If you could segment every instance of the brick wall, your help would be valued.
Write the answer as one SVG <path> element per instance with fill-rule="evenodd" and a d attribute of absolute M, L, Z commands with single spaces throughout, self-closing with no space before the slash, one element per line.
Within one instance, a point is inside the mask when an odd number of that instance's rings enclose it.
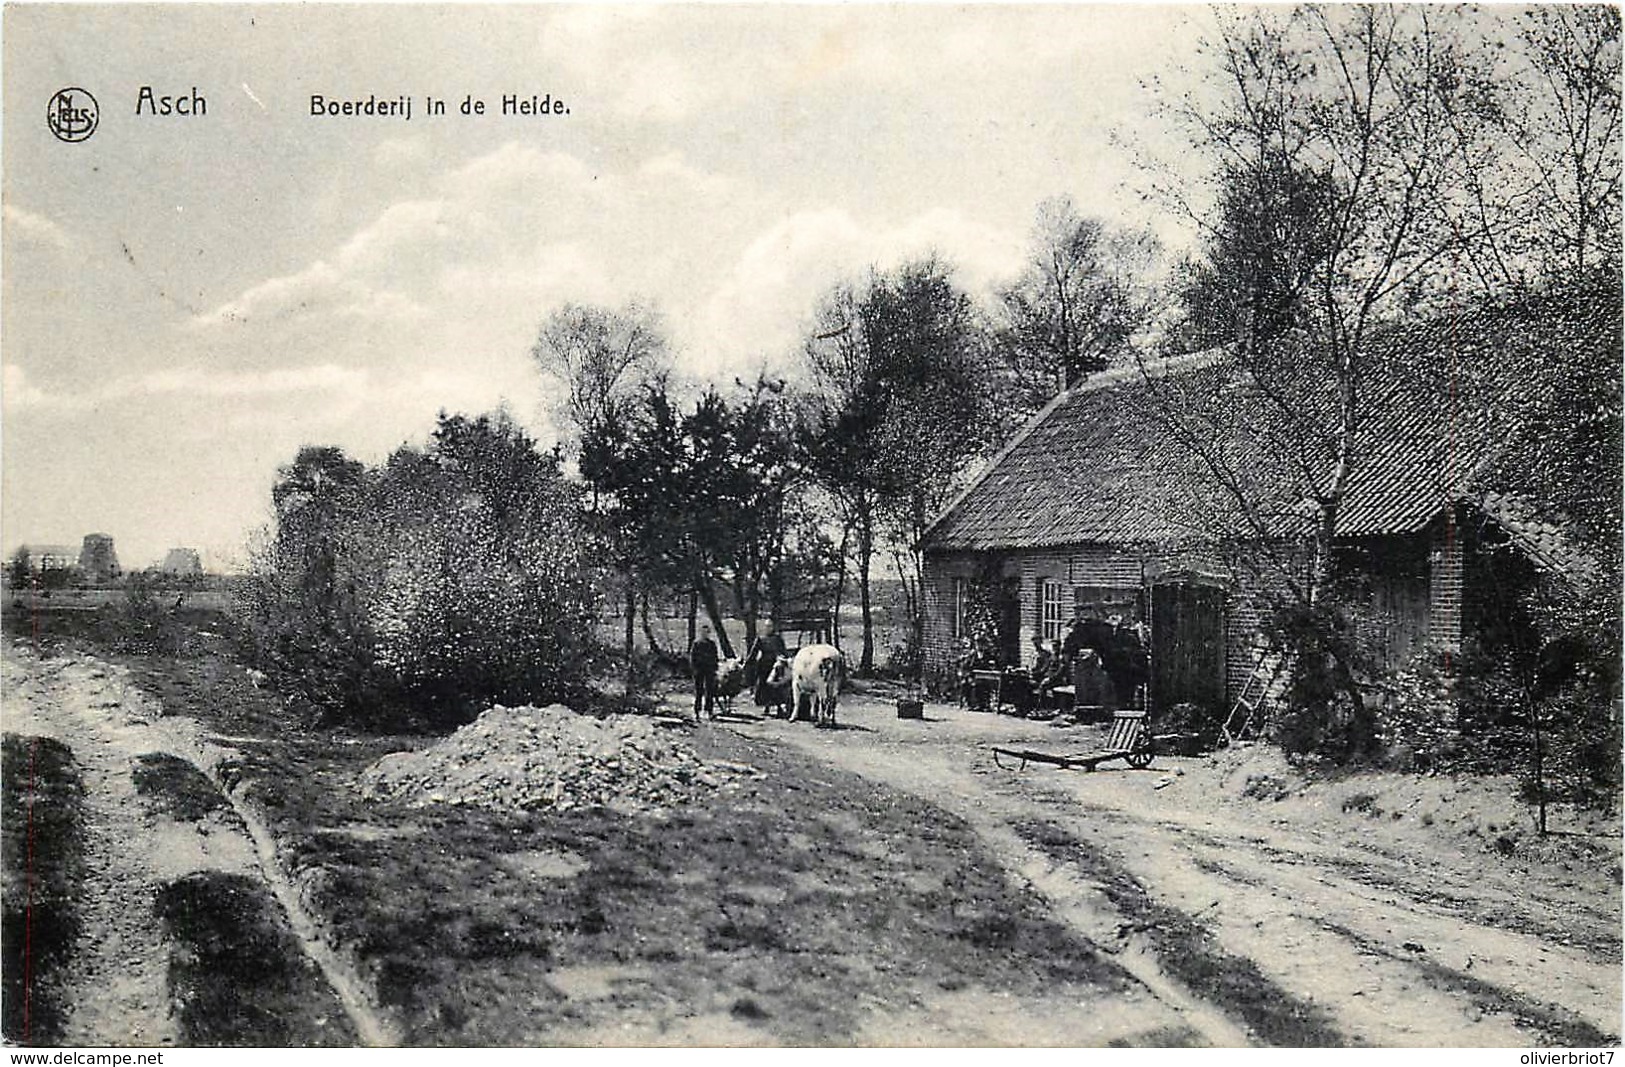
<path fill-rule="evenodd" d="M 1003 573 L 1019 579 L 1021 664 L 1029 666 L 1033 658 L 1032 639 L 1042 625 L 1042 586 L 1046 580 L 1060 583 L 1062 619 L 1070 619 L 1074 605 L 1074 590 L 1082 588 L 1093 594 L 1112 589 L 1141 590 L 1170 572 L 1197 571 L 1229 582 L 1224 611 L 1226 701 L 1233 702 L 1257 664 L 1262 624 L 1270 607 L 1256 576 L 1242 575 L 1214 550 L 1133 549 L 1098 545 L 1019 551 L 999 555 Z M 1452 659 L 1461 649 L 1464 545 L 1461 528 L 1440 521 L 1428 538 L 1427 604 L 1395 604 L 1408 615 L 1425 610 L 1426 644 Z M 964 554 L 933 554 L 927 558 L 925 585 L 925 658 L 927 674 L 951 671 L 957 646 L 952 630 L 953 578 L 974 579 L 987 556 Z M 1409 631 L 1395 636 L 1395 655 L 1415 639 Z M 1420 618 L 1398 621 L 1420 629 L 1425 623 Z"/>
<path fill-rule="evenodd" d="M 1435 525 L 1429 556 L 1429 594 L 1427 639 L 1430 646 L 1444 654 L 1447 669 L 1451 658 L 1460 653 L 1462 628 L 1463 567 L 1463 545 L 1462 532 L 1454 513 L 1447 513 L 1444 519 Z"/>
<path fill-rule="evenodd" d="M 923 653 L 925 677 L 929 681 L 933 676 L 950 670 L 957 653 L 957 635 L 953 634 L 954 618 L 954 579 L 971 580 L 976 574 L 981 560 L 976 554 L 959 554 L 931 554 L 927 558 L 922 579 Z"/>
<path fill-rule="evenodd" d="M 1019 579 L 1021 664 L 1029 667 L 1035 654 L 1031 642 L 1042 626 L 1042 589 L 1046 580 L 1060 583 L 1062 619 L 1070 620 L 1075 604 L 1074 590 L 1084 590 L 1086 595 L 1136 597 L 1161 576 L 1175 571 L 1196 571 L 1221 577 L 1231 576 L 1231 568 L 1212 549 L 1134 548 L 1100 545 L 1084 545 L 1049 549 L 1016 551 L 999 555 L 1003 573 Z M 987 557 L 972 553 L 933 553 L 927 557 L 925 576 L 925 668 L 927 678 L 950 673 L 957 652 L 953 624 L 953 579 L 972 580 Z M 1262 603 L 1248 594 L 1240 583 L 1233 583 L 1225 608 L 1225 691 L 1231 701 L 1253 669 L 1255 642 L 1263 610 Z"/>
<path fill-rule="evenodd" d="M 1071 548 L 1027 551 L 1013 554 L 1012 561 L 1020 580 L 1022 665 L 1030 666 L 1036 654 L 1031 642 L 1042 628 L 1042 594 L 1044 582 L 1056 582 L 1060 588 L 1060 616 L 1063 621 L 1070 621 L 1077 602 L 1075 594 L 1079 588 L 1093 590 L 1124 590 L 1129 597 L 1143 586 L 1146 558 L 1137 552 L 1110 546 L 1090 545 Z"/>

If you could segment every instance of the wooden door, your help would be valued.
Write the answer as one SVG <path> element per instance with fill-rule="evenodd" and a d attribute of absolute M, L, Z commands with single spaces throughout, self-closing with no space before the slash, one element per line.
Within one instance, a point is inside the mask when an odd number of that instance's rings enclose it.
<path fill-rule="evenodd" d="M 998 606 L 999 628 L 999 647 L 1000 665 L 1006 667 L 1020 666 L 1022 650 L 1020 640 L 1021 614 L 1020 588 L 1018 579 L 1005 582 L 1001 589 Z"/>
<path fill-rule="evenodd" d="M 1175 705 L 1185 703 L 1198 705 L 1211 715 L 1224 714 L 1224 590 L 1217 586 L 1199 583 L 1168 583 L 1154 586 L 1151 599 L 1150 700 L 1153 711 L 1160 713 Z"/>

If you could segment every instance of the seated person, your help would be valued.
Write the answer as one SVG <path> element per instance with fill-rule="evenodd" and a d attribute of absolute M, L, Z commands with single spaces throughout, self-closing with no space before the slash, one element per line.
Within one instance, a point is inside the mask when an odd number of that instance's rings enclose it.
<path fill-rule="evenodd" d="M 1074 708 L 1080 712 L 1086 708 L 1098 708 L 1110 712 L 1116 709 L 1116 698 L 1112 681 L 1103 666 L 1099 653 L 1094 648 L 1081 648 L 1074 662 L 1073 675 L 1075 689 Z"/>
<path fill-rule="evenodd" d="M 1034 654 L 1034 660 L 1029 672 L 1031 677 L 1036 681 L 1045 677 L 1050 673 L 1054 656 L 1041 634 L 1035 634 L 1033 638 Z"/>
<path fill-rule="evenodd" d="M 1038 653 L 1031 670 L 1037 704 L 1041 706 L 1053 702 L 1053 690 L 1058 686 L 1065 685 L 1067 680 L 1066 662 L 1059 652 L 1040 638 L 1034 638 Z"/>

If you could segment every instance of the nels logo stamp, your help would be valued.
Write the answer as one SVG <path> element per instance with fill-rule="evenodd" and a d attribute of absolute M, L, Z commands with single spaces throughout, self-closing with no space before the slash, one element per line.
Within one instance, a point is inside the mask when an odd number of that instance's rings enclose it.
<path fill-rule="evenodd" d="M 87 90 L 77 87 L 69 87 L 58 91 L 50 99 L 47 110 L 47 124 L 53 135 L 63 142 L 74 143 L 86 140 L 95 132 L 99 122 L 99 108 L 94 96 Z"/>

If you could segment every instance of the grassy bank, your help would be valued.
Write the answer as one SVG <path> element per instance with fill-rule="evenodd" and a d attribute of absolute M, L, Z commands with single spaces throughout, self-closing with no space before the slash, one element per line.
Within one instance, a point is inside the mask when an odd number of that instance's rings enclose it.
<path fill-rule="evenodd" d="M 3 960 L 3 1032 L 7 1041 L 35 1045 L 53 1044 L 60 1036 L 68 1005 L 60 982 L 80 931 L 79 898 L 84 875 L 84 788 L 70 749 L 54 739 L 5 733 L 0 750 L 0 838 L 3 843 L 0 865 L 4 880 L 0 900 L 4 931 L 0 933 L 0 956 Z"/>
<path fill-rule="evenodd" d="M 342 1005 L 313 964 L 304 955 L 280 905 L 260 881 L 240 875 L 205 870 L 162 885 L 157 894 L 154 911 L 164 923 L 171 950 L 167 981 L 184 1045 L 192 1046 L 277 1047 L 310 1046 L 352 1047 L 358 1040 Z"/>

